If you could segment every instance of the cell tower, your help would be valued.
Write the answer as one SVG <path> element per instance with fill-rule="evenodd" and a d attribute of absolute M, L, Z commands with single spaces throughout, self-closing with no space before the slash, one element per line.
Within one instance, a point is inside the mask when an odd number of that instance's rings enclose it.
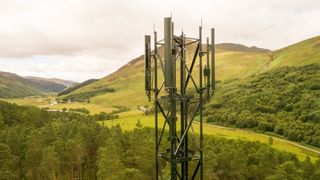
<path fill-rule="evenodd" d="M 157 32 L 154 30 L 154 49 L 152 53 L 151 48 L 151 39 L 150 35 L 145 35 L 145 90 L 150 102 L 152 92 L 154 96 L 155 132 L 155 157 L 156 179 L 163 179 L 163 174 L 164 164 L 159 161 L 164 161 L 168 162 L 170 170 L 170 180 L 180 179 L 184 180 L 191 179 L 203 179 L 203 122 L 202 113 L 204 102 L 208 100 L 213 96 L 215 89 L 215 60 L 214 37 L 214 29 L 211 29 L 211 46 L 209 43 L 209 38 L 206 39 L 206 51 L 203 51 L 202 36 L 202 24 L 199 28 L 199 38 L 194 38 L 186 37 L 183 31 L 179 37 L 174 34 L 174 24 L 169 16 L 164 19 L 164 40 L 157 41 Z M 195 45 L 196 47 L 191 56 L 192 58 L 191 62 L 187 62 L 186 58 L 191 52 L 186 53 L 186 47 Z M 167 124 L 169 128 L 169 135 L 167 143 L 163 142 L 165 138 L 163 138 Z M 199 128 L 199 135 L 195 134 L 193 126 L 196 123 Z M 159 126 L 160 121 L 159 114 L 163 116 L 164 121 L 162 126 Z M 158 75 L 158 64 L 160 64 L 160 69 L 164 76 Z M 159 54 L 160 48 L 163 53 L 164 58 Z M 200 121 L 195 123 L 195 117 Z M 190 144 L 191 139 L 195 145 Z M 203 61 L 206 54 L 206 62 Z M 177 81 L 181 84 L 177 86 Z M 180 109 L 180 118 L 178 113 Z M 197 73 L 196 67 L 198 62 Z M 164 82 L 159 83 L 160 80 Z"/>

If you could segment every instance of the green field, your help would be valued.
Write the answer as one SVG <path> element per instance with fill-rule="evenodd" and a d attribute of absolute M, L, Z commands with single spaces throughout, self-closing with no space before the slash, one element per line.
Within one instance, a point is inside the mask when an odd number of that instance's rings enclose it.
<path fill-rule="evenodd" d="M 63 108 L 70 109 L 85 108 L 90 111 L 90 114 L 100 114 L 98 113 L 103 112 L 110 113 L 112 111 L 117 109 L 118 108 L 108 107 L 104 107 L 99 105 L 86 103 L 74 102 L 70 103 L 66 103 L 54 105 L 49 107 L 49 108 L 58 109 L 65 109 Z"/>
<path fill-rule="evenodd" d="M 234 139 L 241 139 L 251 141 L 257 141 L 268 144 L 270 136 L 243 130 L 223 127 L 206 124 L 204 126 L 204 134 L 217 136 Z M 120 119 L 103 121 L 102 123 L 107 126 L 114 126 L 118 124 L 125 130 L 133 130 L 136 126 L 139 119 L 143 126 L 152 127 L 154 128 L 154 116 L 150 115 L 146 116 L 141 113 L 142 112 L 136 111 L 130 111 L 121 114 Z M 271 137 L 273 138 L 273 147 L 279 150 L 284 151 L 291 153 L 296 154 L 300 160 L 304 160 L 307 155 L 314 161 L 320 157 L 320 151 L 317 149 L 309 148 L 296 143 L 279 138 L 275 137 Z M 196 121 L 193 125 L 194 132 L 197 133 L 199 132 L 199 126 Z M 164 119 L 159 114 L 159 124 L 163 125 Z"/>
<path fill-rule="evenodd" d="M 8 99 L 0 99 L 1 100 L 13 103 L 15 103 L 19 105 L 30 105 L 39 107 L 43 106 L 47 106 L 51 104 L 49 103 L 52 102 L 55 98 L 57 96 L 53 95 L 47 95 L 45 96 L 29 96 L 24 98 Z"/>
<path fill-rule="evenodd" d="M 55 101 L 56 96 L 54 95 L 49 95 L 44 97 L 38 96 L 33 96 L 24 98 L 16 99 L 0 99 L 8 102 L 15 103 L 19 105 L 30 105 L 35 106 L 41 108 L 45 108 L 61 110 L 65 108 L 70 109 L 85 108 L 90 111 L 90 114 L 97 114 L 101 112 L 104 112 L 109 113 L 114 110 L 117 110 L 117 108 L 111 107 L 106 107 L 95 104 L 76 102 L 64 103 L 54 104 L 50 104 L 50 103 Z"/>

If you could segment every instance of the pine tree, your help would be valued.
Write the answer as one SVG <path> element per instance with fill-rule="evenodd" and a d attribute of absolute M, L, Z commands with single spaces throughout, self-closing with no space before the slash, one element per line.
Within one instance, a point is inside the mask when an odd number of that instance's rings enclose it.
<path fill-rule="evenodd" d="M 59 155 L 55 152 L 54 147 L 50 146 L 43 149 L 42 155 L 43 153 L 41 164 L 41 168 L 44 175 L 44 177 L 48 177 L 49 179 L 56 180 L 57 178 L 57 171 L 60 164 L 59 161 L 58 156 Z"/>
<path fill-rule="evenodd" d="M 17 157 L 13 155 L 11 149 L 6 144 L 0 143 L 0 179 L 16 179 L 17 177 L 15 170 L 16 170 L 17 161 Z"/>
<path fill-rule="evenodd" d="M 102 179 L 117 180 L 122 178 L 123 176 L 123 171 L 124 167 L 121 161 L 121 151 L 119 151 L 119 147 L 117 147 L 110 137 L 105 144 L 109 144 L 108 145 L 107 147 L 100 148 L 98 154 L 98 163 L 97 161 L 98 169 L 98 174 L 97 172 L 98 179 Z"/>

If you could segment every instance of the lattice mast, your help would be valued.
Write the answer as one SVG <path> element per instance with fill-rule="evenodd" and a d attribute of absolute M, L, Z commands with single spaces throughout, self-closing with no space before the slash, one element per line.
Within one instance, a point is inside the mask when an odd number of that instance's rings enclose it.
<path fill-rule="evenodd" d="M 202 26 L 199 27 L 199 38 L 194 38 L 186 37 L 183 31 L 180 36 L 174 36 L 174 24 L 169 16 L 164 19 L 164 39 L 158 42 L 156 30 L 154 33 L 154 52 L 151 51 L 151 36 L 145 35 L 145 90 L 150 102 L 152 93 L 154 94 L 155 133 L 155 157 L 156 179 L 163 179 L 164 165 L 159 162 L 163 160 L 168 162 L 170 169 L 170 180 L 180 179 L 184 180 L 191 179 L 203 179 L 203 123 L 202 112 L 204 103 L 210 99 L 213 95 L 215 90 L 215 69 L 214 29 L 211 29 L 211 46 L 209 43 L 209 38 L 207 38 L 206 47 L 206 51 L 203 51 L 202 36 Z M 193 53 L 191 64 L 187 66 L 186 57 L 186 47 L 196 44 L 196 48 Z M 199 135 L 195 135 L 193 126 L 196 115 L 198 117 Z M 165 131 L 167 124 L 169 128 L 168 147 L 163 143 Z M 164 80 L 159 86 L 158 64 L 159 64 Z M 164 119 L 163 125 L 159 127 L 159 112 Z M 192 138 L 197 147 L 196 149 L 192 149 L 189 142 Z M 160 46 L 164 46 L 163 59 L 159 52 Z M 179 119 L 177 116 L 177 105 L 180 110 Z M 198 64 L 198 74 L 197 76 L 195 68 L 197 62 Z M 190 161 L 196 162 L 194 166 L 190 166 Z M 202 61 L 205 54 L 207 58 L 205 63 Z M 180 122 L 180 133 L 178 130 L 178 122 Z M 177 81 L 181 82 L 177 88 Z M 166 149 L 161 151 L 164 147 Z"/>

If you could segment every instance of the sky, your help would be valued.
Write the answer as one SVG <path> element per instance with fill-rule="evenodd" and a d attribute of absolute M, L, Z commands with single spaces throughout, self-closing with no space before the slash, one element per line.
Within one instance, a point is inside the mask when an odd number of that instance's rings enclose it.
<path fill-rule="evenodd" d="M 228 42 L 260 47 L 275 50 L 303 40 L 309 38 L 320 35 L 320 0 L 314 0 L 191 0 L 80 0 L 0 0 L 0 71 L 12 72 L 24 76 L 52 77 L 66 79 L 80 82 L 92 78 L 101 78 L 113 72 L 131 60 L 143 54 L 144 34 L 152 34 L 154 26 L 161 38 L 163 30 L 163 18 L 172 15 L 175 26 L 175 33 L 179 35 L 182 29 L 187 36 L 198 37 L 198 27 L 202 21 L 204 37 L 208 36 L 211 28 L 216 28 L 216 43 Z"/>

